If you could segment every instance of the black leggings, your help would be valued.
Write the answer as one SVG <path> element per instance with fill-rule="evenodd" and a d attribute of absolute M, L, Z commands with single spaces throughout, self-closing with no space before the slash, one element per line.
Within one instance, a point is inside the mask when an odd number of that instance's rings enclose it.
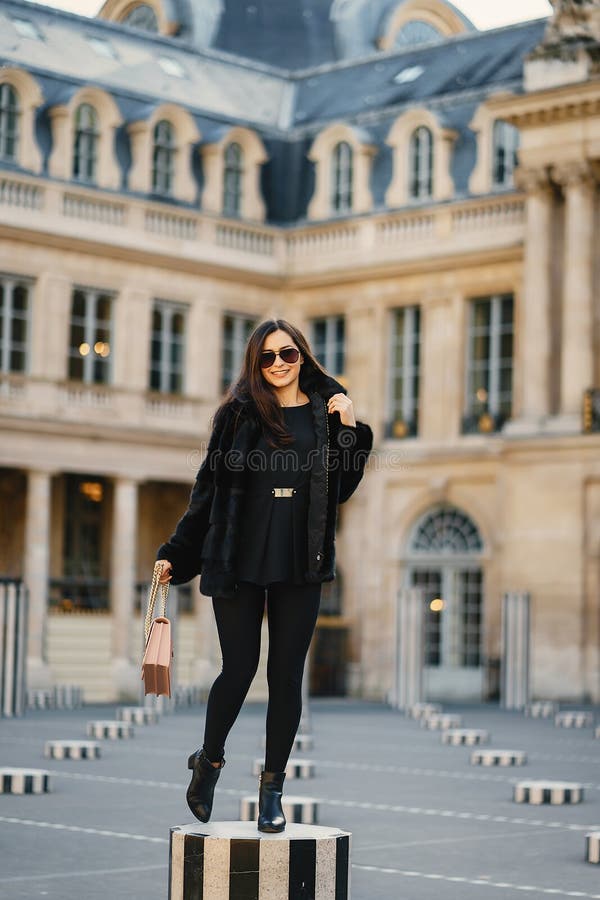
<path fill-rule="evenodd" d="M 204 737 L 204 747 L 210 761 L 217 762 L 224 754 L 225 741 L 238 715 L 258 667 L 260 652 L 261 626 L 264 611 L 266 590 L 269 640 L 267 675 L 269 700 L 267 710 L 265 771 L 282 772 L 286 767 L 300 720 L 302 709 L 301 689 L 305 661 L 319 611 L 321 584 L 295 585 L 276 581 L 266 587 L 240 580 L 237 595 L 234 599 L 214 596 L 213 603 L 222 655 L 222 671 L 213 683 L 208 697 Z"/>

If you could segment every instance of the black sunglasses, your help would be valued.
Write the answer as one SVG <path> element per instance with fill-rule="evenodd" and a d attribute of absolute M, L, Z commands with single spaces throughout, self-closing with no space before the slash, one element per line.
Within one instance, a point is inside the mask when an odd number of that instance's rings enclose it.
<path fill-rule="evenodd" d="M 265 368 L 272 366 L 275 361 L 277 355 L 279 355 L 282 361 L 289 364 L 297 363 L 300 354 L 299 349 L 292 347 L 288 347 L 281 350 L 277 353 L 272 350 L 261 352 L 260 357 L 260 367 Z"/>

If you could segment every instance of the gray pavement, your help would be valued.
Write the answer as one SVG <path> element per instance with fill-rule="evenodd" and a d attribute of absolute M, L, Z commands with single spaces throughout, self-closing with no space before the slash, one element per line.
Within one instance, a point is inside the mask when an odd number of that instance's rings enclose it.
<path fill-rule="evenodd" d="M 490 747 L 528 751 L 528 765 L 517 768 L 488 769 L 470 765 L 471 748 L 443 746 L 439 733 L 423 730 L 417 723 L 383 705 L 352 700 L 314 699 L 311 704 L 315 750 L 295 755 L 316 761 L 315 779 L 285 782 L 284 792 L 319 798 L 319 823 L 352 831 L 352 900 L 471 900 L 555 897 L 600 898 L 600 867 L 584 863 L 585 832 L 600 828 L 600 741 L 593 738 L 593 729 L 556 729 L 551 720 L 534 720 L 490 706 L 444 707 L 445 711 L 464 713 L 464 726 L 490 729 Z M 84 738 L 86 720 L 113 717 L 114 707 L 89 707 L 75 712 L 36 711 L 16 720 L 0 720 L 0 765 L 46 768 L 53 774 L 53 793 L 39 796 L 0 795 L 0 897 L 4 900 L 45 897 L 56 900 L 167 900 L 168 827 L 194 822 L 185 802 L 187 755 L 199 745 L 204 723 L 204 706 L 179 711 L 154 726 L 136 726 L 133 740 L 103 741 L 100 761 L 45 761 L 42 748 L 46 739 Z M 217 786 L 212 821 L 239 819 L 239 797 L 257 791 L 257 779 L 250 774 L 253 760 L 261 756 L 260 741 L 264 730 L 265 704 L 246 704 L 227 741 L 226 765 Z M 585 783 L 584 803 L 573 806 L 524 806 L 512 802 L 512 784 L 523 778 L 547 778 Z"/>

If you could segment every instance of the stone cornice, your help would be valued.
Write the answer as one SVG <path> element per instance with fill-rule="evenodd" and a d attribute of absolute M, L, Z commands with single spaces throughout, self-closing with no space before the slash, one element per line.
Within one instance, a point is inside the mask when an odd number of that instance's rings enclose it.
<path fill-rule="evenodd" d="M 522 95 L 508 95 L 504 93 L 497 98 L 489 97 L 487 104 L 496 117 L 501 118 L 519 128 L 525 128 L 540 124 L 547 124 L 553 122 L 562 122 L 600 114 L 600 80 L 587 83 L 578 83 Z"/>

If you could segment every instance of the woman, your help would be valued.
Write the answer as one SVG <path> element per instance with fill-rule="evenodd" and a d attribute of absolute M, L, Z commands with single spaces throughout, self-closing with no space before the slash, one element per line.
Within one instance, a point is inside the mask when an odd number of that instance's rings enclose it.
<path fill-rule="evenodd" d="M 337 504 L 348 500 L 360 482 L 373 441 L 372 428 L 355 418 L 352 402 L 344 387 L 320 366 L 301 331 L 282 318 L 259 323 L 248 340 L 241 372 L 215 413 L 206 457 L 196 476 L 187 509 L 169 540 L 158 549 L 157 558 L 164 561 L 160 583 L 182 584 L 201 573 L 200 591 L 212 598 L 222 655 L 222 669 L 208 695 L 203 747 L 189 757 L 188 766 L 193 772 L 186 799 L 194 815 L 204 823 L 210 818 L 215 785 L 224 764 L 224 742 L 237 717 L 257 669 L 266 590 L 269 639 L 267 674 L 269 697 L 266 724 L 266 757 L 260 777 L 258 829 L 267 832 L 283 832 L 286 822 L 281 805 L 285 770 L 301 717 L 301 689 L 305 661 L 319 611 L 321 584 L 335 578 L 335 532 Z"/>

